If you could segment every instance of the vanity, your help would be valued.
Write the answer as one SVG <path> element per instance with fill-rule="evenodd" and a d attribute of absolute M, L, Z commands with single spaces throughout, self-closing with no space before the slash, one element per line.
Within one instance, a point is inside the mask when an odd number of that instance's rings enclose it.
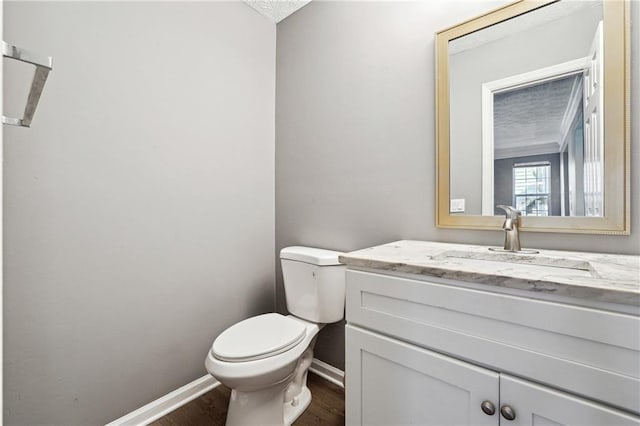
<path fill-rule="evenodd" d="M 345 254 L 339 259 L 347 265 L 346 321 L 346 424 L 485 425 L 555 425 L 559 424 L 640 425 L 640 257 L 632 256 L 541 250 L 535 255 L 492 252 L 483 246 L 414 241 L 399 241 Z"/>
<path fill-rule="evenodd" d="M 412 241 L 400 241 L 345 254 L 339 259 L 346 264 L 346 423 L 350 425 L 640 425 L 640 256 L 538 250 L 535 254 L 519 252 L 518 229 L 560 239 L 562 233 L 616 235 L 626 239 L 631 233 L 630 188 L 629 73 L 630 1 L 517 1 L 436 33 L 435 40 L 436 85 L 436 226 L 441 228 L 508 231 L 503 251 L 481 246 Z"/>

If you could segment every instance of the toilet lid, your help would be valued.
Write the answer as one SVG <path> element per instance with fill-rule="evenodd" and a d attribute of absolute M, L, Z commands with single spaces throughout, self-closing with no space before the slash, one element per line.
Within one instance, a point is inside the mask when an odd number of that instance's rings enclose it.
<path fill-rule="evenodd" d="M 304 338 L 306 331 L 304 324 L 276 313 L 270 313 L 253 317 L 240 322 L 230 327 L 220 334 L 215 340 L 212 347 L 212 353 L 217 359 L 230 362 L 239 362 L 257 360 L 280 354 L 295 346 Z"/>

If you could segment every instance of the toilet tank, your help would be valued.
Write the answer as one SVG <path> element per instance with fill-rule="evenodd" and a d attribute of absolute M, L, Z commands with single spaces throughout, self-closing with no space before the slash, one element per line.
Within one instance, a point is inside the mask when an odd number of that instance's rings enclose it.
<path fill-rule="evenodd" d="M 345 274 L 346 266 L 337 261 L 342 252 L 298 246 L 283 248 L 280 253 L 287 308 L 292 315 L 315 323 L 328 323 L 340 321 L 344 317 L 345 295 Z"/>

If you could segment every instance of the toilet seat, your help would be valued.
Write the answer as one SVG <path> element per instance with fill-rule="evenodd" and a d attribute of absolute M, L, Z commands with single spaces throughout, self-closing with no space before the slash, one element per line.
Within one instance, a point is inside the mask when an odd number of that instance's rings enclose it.
<path fill-rule="evenodd" d="M 276 313 L 270 313 L 253 317 L 240 322 L 228 328 L 217 337 L 212 346 L 212 354 L 219 360 L 229 362 L 243 362 L 259 360 L 283 353 L 299 344 L 304 338 L 306 334 L 306 326 L 300 322 Z"/>

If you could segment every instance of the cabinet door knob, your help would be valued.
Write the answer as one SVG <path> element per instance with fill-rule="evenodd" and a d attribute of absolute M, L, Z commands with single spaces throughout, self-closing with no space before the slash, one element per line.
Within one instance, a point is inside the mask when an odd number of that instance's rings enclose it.
<path fill-rule="evenodd" d="M 513 408 L 508 405 L 503 405 L 500 410 L 500 412 L 505 419 L 511 421 L 515 419 L 516 415 L 515 410 L 513 410 Z"/>
<path fill-rule="evenodd" d="M 484 413 L 491 416 L 495 413 L 495 408 L 494 404 L 490 401 L 486 400 L 481 403 L 481 408 Z"/>

